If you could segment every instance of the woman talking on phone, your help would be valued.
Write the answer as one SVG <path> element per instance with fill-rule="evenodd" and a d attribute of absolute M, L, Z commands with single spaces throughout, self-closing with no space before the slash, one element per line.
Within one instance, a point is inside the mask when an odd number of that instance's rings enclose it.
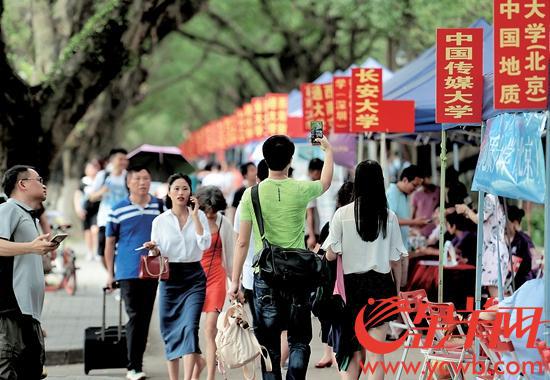
<path fill-rule="evenodd" d="M 183 357 L 185 380 L 191 380 L 195 369 L 195 378 L 198 378 L 204 364 L 200 363 L 200 352 L 198 334 L 200 317 L 206 295 L 206 276 L 201 265 L 202 253 L 211 245 L 211 236 L 206 215 L 200 210 L 197 199 L 191 195 L 191 181 L 188 176 L 178 173 L 168 178 L 169 190 L 166 202 L 167 211 L 155 218 L 153 222 L 151 236 L 152 241 L 144 244 L 153 254 L 168 257 L 170 272 L 169 280 L 160 282 L 159 303 L 161 332 L 164 342 L 170 380 L 179 380 L 179 359 Z"/>

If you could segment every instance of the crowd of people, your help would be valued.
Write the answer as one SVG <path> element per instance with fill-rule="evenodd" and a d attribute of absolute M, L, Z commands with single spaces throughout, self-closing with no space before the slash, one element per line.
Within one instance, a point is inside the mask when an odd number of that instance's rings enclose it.
<path fill-rule="evenodd" d="M 128 166 L 125 149 L 112 149 L 105 170 L 95 160 L 87 164 L 81 186 L 74 199 L 75 209 L 82 220 L 89 259 L 100 256 L 107 273 L 107 289 L 119 287 L 128 317 L 126 328 L 128 352 L 127 380 L 145 379 L 143 363 L 152 313 L 157 298 L 169 380 L 179 380 L 180 359 L 183 359 L 184 379 L 198 379 L 204 369 L 209 380 L 216 378 L 216 324 L 219 314 L 230 301 L 246 302 L 250 309 L 255 334 L 260 344 L 266 347 L 274 366 L 270 372 L 262 361 L 262 379 L 282 379 L 282 369 L 286 367 L 288 379 L 305 379 L 311 354 L 313 285 L 291 288 L 271 284 L 259 275 L 254 260 L 263 247 L 263 240 L 284 248 L 309 249 L 325 257 L 336 274 L 330 287 L 342 314 L 340 319 L 321 318 L 323 354 L 316 365 L 319 369 L 337 365 L 343 379 L 358 379 L 361 348 L 353 330 L 355 316 L 366 306 L 366 316 L 379 305 L 368 300 L 389 298 L 407 288 L 409 258 L 438 255 L 440 190 L 419 167 L 412 165 L 403 168 L 386 191 L 382 167 L 370 159 L 358 164 L 353 175 L 338 191 L 336 209 L 330 222 L 321 226 L 316 199 L 332 185 L 334 165 L 332 148 L 326 137 L 318 140 L 325 159 L 313 159 L 308 166 L 309 180 L 296 180 L 289 173 L 296 147 L 287 136 L 274 135 L 263 143 L 263 160 L 256 165 L 250 161 L 241 165 L 239 180 L 232 171 L 222 171 L 220 164 L 212 164 L 194 179 L 178 172 L 169 177 L 166 198 L 151 194 L 152 176 L 144 166 Z M 37 213 L 46 197 L 46 186 L 36 170 L 27 166 L 14 166 L 5 173 L 2 186 L 9 199 L 0 209 L 0 345 L 13 349 L 0 351 L 0 378 L 39 379 L 44 361 L 44 345 L 40 322 L 44 293 L 44 279 L 41 255 L 57 248 L 47 235 L 40 234 L 37 225 Z M 530 237 L 520 229 L 524 211 L 508 204 L 501 198 L 486 194 L 483 221 L 478 217 L 466 188 L 459 180 L 457 173 L 450 169 L 447 173 L 445 208 L 446 228 L 444 236 L 456 250 L 459 262 L 476 265 L 476 224 L 484 224 L 482 283 L 489 295 L 496 296 L 499 280 L 516 288 L 532 278 L 536 265 L 536 252 Z M 140 279 L 140 263 L 146 255 L 166 257 L 170 274 L 168 279 L 159 281 Z M 387 319 L 369 327 L 369 335 L 383 342 L 388 332 Z M 264 234 L 260 232 L 252 190 L 257 190 L 262 212 Z M 200 320 L 204 313 L 204 346 L 199 342 Z M 367 353 L 367 360 L 373 363 L 384 359 L 382 355 Z M 370 378 L 383 378 L 384 374 L 378 371 Z"/>

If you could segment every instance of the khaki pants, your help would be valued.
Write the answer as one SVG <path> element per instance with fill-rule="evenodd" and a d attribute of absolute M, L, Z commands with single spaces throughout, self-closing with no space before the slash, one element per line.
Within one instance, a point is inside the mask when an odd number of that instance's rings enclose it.
<path fill-rule="evenodd" d="M 0 380 L 40 380 L 45 359 L 44 339 L 41 328 L 40 323 L 29 316 L 12 316 L 0 315 Z"/>

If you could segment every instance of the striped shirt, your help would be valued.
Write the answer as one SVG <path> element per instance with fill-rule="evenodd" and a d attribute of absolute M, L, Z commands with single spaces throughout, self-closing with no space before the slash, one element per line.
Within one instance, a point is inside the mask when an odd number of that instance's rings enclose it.
<path fill-rule="evenodd" d="M 161 201 L 155 197 L 151 196 L 150 202 L 145 207 L 132 203 L 129 198 L 125 199 L 114 206 L 107 220 L 106 233 L 106 237 L 114 237 L 117 243 L 115 261 L 115 280 L 121 280 L 138 278 L 140 256 L 148 254 L 148 250 L 135 251 L 136 248 L 140 247 L 146 242 L 151 240 L 151 234 L 152 222 L 155 217 L 161 214 L 163 210 L 163 205 Z"/>

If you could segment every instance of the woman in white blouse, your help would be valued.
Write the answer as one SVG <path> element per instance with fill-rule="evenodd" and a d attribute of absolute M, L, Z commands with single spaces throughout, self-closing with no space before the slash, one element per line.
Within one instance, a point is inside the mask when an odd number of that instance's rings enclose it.
<path fill-rule="evenodd" d="M 198 201 L 191 194 L 191 181 L 188 176 L 179 173 L 168 177 L 169 191 L 166 204 L 168 210 L 154 219 L 151 234 L 152 241 L 144 245 L 154 253 L 169 257 L 170 279 L 160 282 L 160 296 L 159 303 L 161 332 L 164 342 L 170 380 L 179 380 L 179 359 L 183 356 L 184 370 L 184 380 L 198 378 L 204 364 L 200 362 L 200 352 L 198 336 L 199 323 L 206 292 L 206 276 L 201 265 L 202 253 L 211 245 L 211 236 L 206 216 L 199 208 Z"/>
<path fill-rule="evenodd" d="M 340 344 L 348 347 L 348 355 L 339 361 L 342 379 L 357 379 L 359 374 L 359 363 L 362 349 L 353 330 L 355 320 L 361 309 L 365 308 L 364 316 L 368 326 L 368 335 L 381 342 L 385 340 L 388 321 L 395 318 L 395 316 L 373 322 L 369 314 L 382 303 L 378 301 L 396 296 L 401 275 L 400 258 L 407 253 L 402 241 L 397 216 L 388 209 L 383 176 L 380 165 L 374 161 L 368 160 L 360 163 L 356 168 L 353 193 L 353 203 L 342 207 L 337 210 L 331 222 L 329 235 L 322 247 L 327 253 L 327 259 L 333 261 L 341 254 L 343 267 L 346 298 L 346 306 L 349 312 L 349 319 L 344 325 Z M 368 360 L 372 363 L 383 361 L 385 356 L 368 352 Z M 379 364 L 375 373 L 369 373 L 369 379 L 383 379 L 384 375 Z"/>

